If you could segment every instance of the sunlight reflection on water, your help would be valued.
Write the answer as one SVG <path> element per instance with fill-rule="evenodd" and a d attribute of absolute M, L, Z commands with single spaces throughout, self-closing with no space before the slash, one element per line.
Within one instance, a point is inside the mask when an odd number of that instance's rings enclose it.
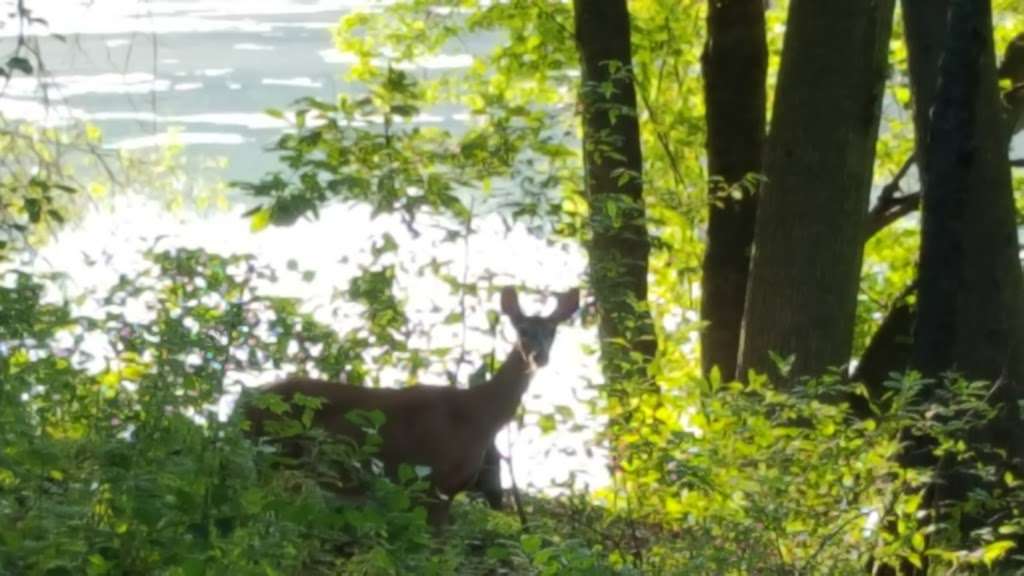
<path fill-rule="evenodd" d="M 348 9 L 383 3 L 364 0 L 320 1 L 266 0 L 236 1 L 34 0 L 34 15 L 47 19 L 49 32 L 81 36 L 66 45 L 55 45 L 49 94 L 56 104 L 48 108 L 39 105 L 39 86 L 34 79 L 15 78 L 0 101 L 0 111 L 7 115 L 60 126 L 72 118 L 92 121 L 118 136 L 107 141 L 110 147 L 131 149 L 183 143 L 186 155 L 204 156 L 211 149 L 225 151 L 250 180 L 271 167 L 259 150 L 283 123 L 262 113 L 268 107 L 283 108 L 306 89 L 321 97 L 336 93 L 343 70 L 353 59 L 330 48 L 329 30 Z M 291 259 L 317 274 L 310 283 L 283 272 L 280 282 L 266 288 L 274 293 L 301 298 L 307 308 L 342 330 L 352 327 L 343 316 L 334 321 L 325 311 L 340 305 L 331 299 L 334 289 L 348 285 L 372 238 L 386 229 L 404 246 L 416 246 L 400 255 L 410 271 L 433 258 L 452 262 L 455 270 L 466 269 L 469 278 L 480 278 L 489 270 L 503 282 L 534 288 L 565 289 L 583 282 L 586 257 L 576 245 L 543 242 L 518 226 L 508 233 L 497 216 L 481 217 L 469 247 L 442 241 L 442 231 L 426 226 L 416 242 L 395 218 L 371 218 L 367 209 L 334 205 L 323 210 L 319 220 L 253 234 L 237 212 L 209 215 L 171 214 L 158 203 L 122 193 L 106 208 L 92 210 L 81 224 L 67 229 L 40 252 L 37 267 L 64 272 L 71 277 L 70 292 L 104 290 L 122 274 L 131 274 L 146 264 L 141 254 L 159 237 L 158 247 L 200 247 L 220 253 L 251 253 L 281 272 Z M 527 425 L 502 433 L 497 445 L 505 452 L 511 439 L 518 482 L 544 488 L 576 471 L 580 481 L 596 488 L 608 484 L 605 453 L 588 445 L 600 422 L 587 414 L 583 402 L 594 394 L 587 384 L 599 378 L 595 357 L 583 352 L 584 343 L 593 346 L 596 334 L 578 323 L 562 328 L 549 365 L 538 373 L 525 399 Z M 458 305 L 438 281 L 408 273 L 400 275 L 410 316 L 423 323 L 437 322 Z M 473 56 L 460 52 L 422 58 L 409 67 L 446 73 L 470 66 Z M 563 426 L 546 437 L 535 424 L 538 413 L 550 413 L 555 405 L 570 406 L 576 414 L 578 427 Z M 500 343 L 469 339 L 469 355 L 476 358 L 496 347 L 500 357 L 507 350 L 511 330 L 505 321 Z M 413 120 L 458 129 L 469 118 L 462 110 L 444 115 L 425 113 Z M 483 328 L 486 310 L 497 310 L 497 297 L 468 313 L 470 325 Z M 430 335 L 432 346 L 458 343 L 458 331 L 441 327 Z M 244 385 L 264 384 L 282 374 L 237 374 Z M 541 311 L 545 303 L 524 294 L 523 309 Z M 398 375 L 381 374 L 381 385 L 394 385 Z M 83 254 L 105 263 L 87 267 Z M 222 414 L 230 410 L 234 398 L 222 402 Z M 469 370 L 464 366 L 459 379 L 464 383 Z M 471 51 L 486 46 L 469 42 Z M 146 35 L 156 32 L 159 45 Z M 0 31 L 9 37 L 13 26 Z"/>
<path fill-rule="evenodd" d="M 173 215 L 154 202 L 128 195 L 116 198 L 111 209 L 93 210 L 83 223 L 65 231 L 38 253 L 37 268 L 65 272 L 71 279 L 70 292 L 101 290 L 113 284 L 121 274 L 130 275 L 147 265 L 141 253 L 147 248 L 200 247 L 220 253 L 253 253 L 264 263 L 284 272 L 293 259 L 300 269 L 317 272 L 311 282 L 283 272 L 279 281 L 264 288 L 272 294 L 301 298 L 305 308 L 341 331 L 355 326 L 350 316 L 331 317 L 326 311 L 339 307 L 332 296 L 336 288 L 343 287 L 367 259 L 368 239 L 387 231 L 403 246 L 416 245 L 416 249 L 400 254 L 405 271 L 398 273 L 410 316 L 424 323 L 437 322 L 438 328 L 429 335 L 434 346 L 459 344 L 460 328 L 439 326 L 444 316 L 459 305 L 436 279 L 410 273 L 433 258 L 452 263 L 452 270 L 465 270 L 469 279 L 494 273 L 500 281 L 532 288 L 559 290 L 578 285 L 584 274 L 585 258 L 577 247 L 564 243 L 550 245 L 518 226 L 508 233 L 497 216 L 482 219 L 467 251 L 462 244 L 445 242 L 441 228 L 421 227 L 422 235 L 413 242 L 406 227 L 393 217 L 370 218 L 369 210 L 335 205 L 324 210 L 319 220 L 251 234 L 248 221 L 236 213 L 209 216 Z M 523 428 L 514 426 L 499 437 L 499 446 L 505 452 L 511 439 L 519 482 L 542 488 L 565 480 L 571 470 L 592 487 L 604 486 L 608 480 L 602 451 L 589 445 L 598 424 L 580 403 L 594 396 L 586 382 L 595 380 L 598 370 L 594 356 L 582 352 L 582 343 L 595 341 L 594 330 L 581 327 L 578 322 L 561 328 L 549 365 L 538 373 L 523 402 L 528 414 Z M 579 430 L 561 429 L 545 437 L 535 425 L 538 413 L 550 413 L 557 404 L 571 407 L 578 416 Z M 508 349 L 512 330 L 504 321 L 500 342 L 471 337 L 466 345 L 471 357 L 478 357 L 496 347 L 501 357 Z M 467 313 L 470 328 L 485 329 L 485 311 L 497 309 L 496 295 L 488 303 Z M 268 383 L 283 373 L 237 374 L 237 383 L 251 386 Z M 551 303 L 523 294 L 523 309 L 541 314 Z M 384 372 L 378 384 L 388 386 L 397 384 L 400 374 Z M 103 266 L 86 266 L 85 255 L 104 261 Z M 233 404 L 233 396 L 220 405 L 225 415 Z M 464 365 L 459 376 L 464 383 L 472 367 Z M 430 383 L 444 383 L 439 373 Z M 82 312 L 96 313 L 87 306 Z"/>

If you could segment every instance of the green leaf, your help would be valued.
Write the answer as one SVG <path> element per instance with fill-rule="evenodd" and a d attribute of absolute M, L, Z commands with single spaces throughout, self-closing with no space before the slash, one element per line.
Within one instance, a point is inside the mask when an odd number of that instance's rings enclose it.
<path fill-rule="evenodd" d="M 553 415 L 549 414 L 542 414 L 538 420 L 538 425 L 542 432 L 542 433 L 547 434 L 555 431 L 557 426 L 556 421 Z"/>
<path fill-rule="evenodd" d="M 912 546 L 916 551 L 921 552 L 925 551 L 926 542 L 924 534 L 918 530 L 912 537 L 911 542 Z"/>
<path fill-rule="evenodd" d="M 1003 557 L 1005 554 L 1017 545 L 1011 540 L 999 540 L 985 546 L 982 552 L 982 557 L 983 561 L 986 565 L 991 567 L 993 563 Z"/>
<path fill-rule="evenodd" d="M 24 199 L 24 206 L 30 221 L 34 224 L 41 222 L 42 208 L 41 201 L 37 198 L 30 198 L 32 197 Z"/>
<path fill-rule="evenodd" d="M 528 534 L 521 537 L 521 545 L 525 553 L 531 556 L 535 555 L 542 547 L 543 541 L 539 535 Z"/>
<path fill-rule="evenodd" d="M 256 233 L 261 231 L 268 227 L 271 221 L 271 212 L 269 208 L 262 208 L 253 213 L 250 220 L 250 231 Z"/>

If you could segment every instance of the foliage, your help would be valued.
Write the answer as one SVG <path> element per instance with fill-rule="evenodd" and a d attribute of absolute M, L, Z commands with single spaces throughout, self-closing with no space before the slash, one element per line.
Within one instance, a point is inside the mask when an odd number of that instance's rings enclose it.
<path fill-rule="evenodd" d="M 154 152 L 122 151 L 116 155 L 104 150 L 103 135 L 97 126 L 87 123 L 71 122 L 66 125 L 51 127 L 28 121 L 8 120 L 0 115 L 0 256 L 0 260 L 7 260 L 21 252 L 41 246 L 67 225 L 82 221 L 90 208 L 109 203 L 113 197 L 112 191 L 145 191 L 145 196 L 159 200 L 172 211 L 189 207 L 201 212 L 228 207 L 225 183 L 209 181 L 209 168 L 223 167 L 223 160 L 209 159 L 197 167 L 189 165 L 180 145 L 171 145 Z"/>
<path fill-rule="evenodd" d="M 616 486 L 604 495 L 614 520 L 658 524 L 667 509 L 673 521 L 697 528 L 677 533 L 662 555 L 657 545 L 647 557 L 659 571 L 720 572 L 859 571 L 870 556 L 915 558 L 924 553 L 921 534 L 939 529 L 914 520 L 914 505 L 928 479 L 899 469 L 893 460 L 902 431 L 923 418 L 903 403 L 888 406 L 876 420 L 860 422 L 831 400 L 843 390 L 827 377 L 804 396 L 772 392 L 763 382 L 750 389 L 700 382 L 694 377 L 696 349 L 688 335 L 698 306 L 706 177 L 698 151 L 703 145 L 703 105 L 700 83 L 692 79 L 703 45 L 703 6 L 655 0 L 629 3 L 633 27 L 634 77 L 640 102 L 649 226 L 657 241 L 652 259 L 654 310 L 662 321 L 662 340 L 675 349 L 656 366 L 662 394 L 654 398 L 634 389 L 626 406 L 601 406 L 599 414 L 642 412 L 648 424 L 616 439 L 628 460 L 616 463 Z M 495 179 L 506 179 L 526 193 L 511 195 L 512 215 L 550 217 L 558 232 L 585 239 L 580 153 L 563 145 L 578 140 L 576 61 L 569 4 L 560 1 L 436 2 L 408 0 L 377 11 L 356 12 L 343 20 L 335 36 L 339 49 L 356 57 L 350 78 L 369 84 L 362 111 L 303 100 L 296 111 L 297 136 L 286 135 L 278 142 L 297 177 L 293 184 L 280 180 L 246 186 L 260 197 L 275 199 L 254 216 L 254 228 L 276 220 L 278 207 L 301 201 L 306 214 L 332 199 L 368 202 L 376 209 L 407 213 L 416 208 L 459 217 L 474 198 L 468 189 L 450 206 L 423 192 L 421 173 L 405 180 L 405 190 L 373 184 L 380 166 L 353 181 L 322 184 L 308 173 L 333 177 L 350 169 L 354 160 L 330 161 L 334 149 L 361 151 L 371 141 L 371 151 L 394 162 L 395 149 L 411 154 L 404 163 L 425 159 L 431 175 L 441 174 L 459 185 L 475 185 L 488 199 Z M 911 217 L 877 235 L 866 248 L 855 347 L 859 354 L 890 305 L 909 285 L 916 266 L 917 223 Z M 878 181 L 897 171 L 913 150 L 903 31 L 898 27 L 890 45 L 890 96 L 875 169 Z M 469 68 L 438 77 L 419 66 L 459 42 L 490 34 L 501 37 L 489 53 L 474 53 Z M 452 106 L 467 113 L 470 128 L 462 135 L 411 127 L 400 131 L 397 119 Z M 768 16 L 772 85 L 778 65 L 787 2 L 773 3 Z M 908 510 L 894 535 L 870 525 L 869 519 L 889 509 Z M 458 155 L 424 153 L 416 144 L 429 131 Z M 303 124 L 310 109 L 345 118 L 351 137 L 323 118 Z M 999 4 L 1001 44 L 1013 26 L 1012 6 Z M 641 541 L 626 540 L 621 558 L 643 557 Z M 536 189 L 561 202 L 538 212 Z M 482 157 L 465 143 L 487 143 Z M 388 86 L 395 75 L 403 79 L 400 92 Z M 920 384 L 912 379 L 899 383 L 907 392 Z M 675 467 L 698 476 L 684 482 Z M 965 558 L 948 552 L 946 558 L 960 563 Z M 942 435 L 938 425 L 930 422 L 930 433 Z M 687 498 L 672 493 L 683 485 Z M 281 223 L 294 221 L 287 209 Z M 791 486 L 800 478 L 807 490 Z"/>
<path fill-rule="evenodd" d="M 5 449 L 0 456 L 1 572 L 10 574 L 217 573 L 483 574 L 497 569 L 535 574 L 606 574 L 857 573 L 870 553 L 886 558 L 933 556 L 962 565 L 989 562 L 1007 550 L 1005 535 L 1022 529 L 1018 515 L 1003 518 L 966 550 L 939 538 L 924 548 L 922 535 L 944 531 L 917 512 L 927 474 L 899 469 L 893 458 L 902 430 L 912 429 L 935 436 L 940 450 L 969 465 L 973 461 L 962 440 L 970 424 L 985 420 L 982 385 L 962 384 L 957 395 L 913 411 L 906 402 L 922 384 L 912 378 L 891 384 L 891 396 L 873 419 L 858 421 L 829 398 L 837 388 L 827 378 L 787 395 L 756 379 L 747 385 L 669 377 L 660 402 L 636 405 L 643 426 L 627 437 L 618 485 L 597 495 L 530 500 L 525 533 L 514 519 L 465 501 L 455 508 L 456 523 L 443 540 L 433 540 L 415 500 L 422 483 L 412 470 L 397 484 L 370 474 L 371 497 L 365 505 L 339 504 L 320 488 L 324 481 L 373 457 L 374 442 L 358 448 L 333 444 L 307 428 L 315 401 L 302 402 L 289 434 L 310 434 L 324 445 L 311 465 L 294 468 L 271 447 L 250 442 L 238 418 L 225 419 L 220 399 L 250 373 L 272 365 L 321 376 L 363 378 L 361 354 L 368 341 L 356 334 L 339 335 L 298 310 L 293 300 L 261 295 L 260 284 L 274 275 L 250 258 L 184 250 L 150 254 L 152 268 L 136 278 L 123 278 L 100 297 L 105 306 L 93 315 L 76 314 L 67 304 L 46 299 L 51 280 L 9 271 L 0 290 L 0 432 Z M 972 506 L 1020 507 L 1019 479 L 1003 475 L 991 494 L 978 495 Z M 900 521 L 891 531 L 876 522 L 884 510 L 895 510 Z M 367 426 L 380 426 L 371 414 Z"/>
<path fill-rule="evenodd" d="M 5 61 L 0 60 L 0 95 L 4 95 L 11 79 L 20 74 L 35 79 L 38 102 L 30 102 L 48 115 L 40 120 L 24 120 L 0 115 L 0 262 L 19 252 L 40 246 L 66 225 L 80 220 L 90 206 L 107 199 L 114 188 L 142 191 L 165 202 L 172 209 L 183 208 L 187 203 L 202 211 L 209 207 L 226 208 L 225 183 L 208 181 L 204 173 L 209 166 L 223 167 L 222 159 L 206 159 L 197 171 L 186 165 L 182 146 L 173 144 L 154 153 L 125 151 L 114 154 L 104 149 L 101 130 L 94 124 L 77 120 L 71 110 L 51 100 L 47 80 L 49 75 L 40 41 L 44 37 L 64 42 L 64 36 L 47 32 L 48 22 L 36 15 L 31 3 L 20 0 L 5 3 L 6 10 L 0 20 L 0 29 L 13 29 L 13 46 Z"/>
<path fill-rule="evenodd" d="M 0 259 L 6 259 L 12 252 L 37 244 L 80 212 L 83 205 L 81 184 L 75 177 L 71 157 L 76 152 L 94 148 L 98 143 L 98 132 L 88 127 L 78 130 L 66 130 L 42 127 L 20 122 L 10 122 L 0 116 L 0 194 Z"/>
<path fill-rule="evenodd" d="M 228 196 L 229 185 L 222 180 L 221 173 L 227 166 L 227 158 L 204 154 L 199 159 L 186 153 L 185 146 L 178 139 L 176 128 L 167 131 L 168 143 L 155 149 L 119 150 L 116 156 L 109 158 L 110 177 L 107 183 L 101 182 L 92 184 L 93 198 L 101 199 L 108 196 L 105 188 L 130 191 L 158 201 L 170 212 L 182 213 L 187 211 L 203 214 L 227 210 L 231 207 Z"/>
<path fill-rule="evenodd" d="M 312 470 L 281 468 L 282 456 L 247 439 L 237 418 L 224 420 L 220 402 L 223 392 L 237 389 L 243 373 L 275 365 L 335 378 L 342 369 L 357 379 L 362 338 L 340 337 L 295 308 L 295 301 L 259 295 L 253 287 L 271 274 L 248 257 L 224 257 L 188 250 L 150 254 L 153 266 L 139 278 L 123 278 L 101 298 L 105 305 L 97 316 L 77 315 L 64 303 L 46 303 L 48 283 L 11 271 L 0 289 L 0 383 L 0 433 L 5 450 L 0 455 L 1 574 L 221 573 L 449 574 L 465 565 L 482 574 L 497 566 L 536 566 L 538 573 L 560 573 L 574 544 L 519 536 L 510 524 L 472 506 L 461 513 L 472 519 L 443 544 L 434 542 L 426 528 L 424 511 L 413 503 L 422 482 L 411 472 L 400 485 L 371 476 L 372 497 L 366 505 L 339 507 L 320 487 L 321 474 L 337 474 L 337 463 L 347 468 L 372 456 L 372 442 L 357 450 L 335 445 L 333 455 Z M 579 573 L 604 573 L 600 554 L 576 549 L 573 562 Z M 300 414 L 295 424 L 303 434 L 308 429 L 309 418 Z M 294 345 L 316 353 L 294 354 Z M 478 559 L 466 550 L 484 550 Z"/>
<path fill-rule="evenodd" d="M 1024 528 L 1020 495 L 1014 491 L 1017 480 L 982 465 L 981 448 L 966 443 L 969 431 L 992 415 L 984 400 L 988 384 L 960 382 L 949 395 L 920 407 L 912 400 L 928 383 L 912 376 L 888 382 L 884 408 L 875 405 L 873 418 L 862 419 L 834 400 L 838 396 L 862 393 L 829 377 L 805 381 L 802 386 L 784 394 L 764 379 L 754 378 L 747 385 L 716 380 L 682 382 L 677 394 L 663 394 L 661 403 L 642 407 L 648 425 L 622 441 L 629 443 L 618 486 L 602 495 L 621 522 L 641 522 L 656 526 L 655 538 L 626 543 L 625 549 L 643 555 L 650 573 L 709 574 L 858 574 L 873 560 L 895 564 L 902 558 L 919 565 L 924 557 L 932 557 L 936 571 L 990 563 L 1013 548 L 1010 536 Z M 925 513 L 922 503 L 934 471 L 903 469 L 895 459 L 907 431 L 933 438 L 948 466 L 989 479 L 992 492 L 975 494 L 968 506 L 984 509 L 992 521 L 990 528 L 962 541 L 955 526 L 943 525 Z"/>
<path fill-rule="evenodd" d="M 833 399 L 838 386 L 828 379 L 808 382 L 794 394 L 781 394 L 761 379 L 745 385 L 717 381 L 667 380 L 662 402 L 637 406 L 643 424 L 628 438 L 618 490 L 530 505 L 530 531 L 521 535 L 515 521 L 466 502 L 457 508 L 458 523 L 441 543 L 432 541 L 414 497 L 421 483 L 411 471 L 402 485 L 371 477 L 373 498 L 365 506 L 338 505 L 319 487 L 324 478 L 372 456 L 374 447 L 325 449 L 328 458 L 312 468 L 282 468 L 282 457 L 248 440 L 238 419 L 222 419 L 217 403 L 224 390 L 236 389 L 244 374 L 271 365 L 338 378 L 342 370 L 358 382 L 362 339 L 339 335 L 298 311 L 293 300 L 259 295 L 258 284 L 272 276 L 251 258 L 186 251 L 152 253 L 153 268 L 136 279 L 124 278 L 101 297 L 104 306 L 96 316 L 76 316 L 67 304 L 46 302 L 46 280 L 9 272 L 0 291 L 0 382 L 3 452 L 0 456 L 1 567 L 10 574 L 211 573 L 483 573 L 497 568 L 537 574 L 603 574 L 638 570 L 650 574 L 856 573 L 868 557 L 921 559 L 923 553 L 959 565 L 989 562 L 1008 550 L 1006 536 L 1022 529 L 1019 515 L 1004 518 L 968 549 L 943 547 L 956 540 L 924 540 L 924 535 L 948 531 L 917 513 L 928 474 L 898 468 L 893 457 L 904 427 L 936 437 L 938 450 L 969 466 L 975 461 L 963 438 L 985 417 L 983 384 L 962 384 L 955 395 L 915 410 L 907 403 L 925 383 L 912 378 L 892 383 L 886 409 L 859 421 Z M 969 505 L 1020 506 L 1019 479 L 1004 475 Z M 310 404 L 298 412 L 293 434 L 307 434 Z M 899 521 L 892 532 L 877 523 L 884 510 L 896 510 Z"/>
<path fill-rule="evenodd" d="M 137 277 L 123 277 L 106 293 L 84 295 L 91 313 L 52 299 L 56 280 L 10 270 L 0 285 L 0 530 L 0 574 L 312 574 L 499 573 L 576 574 L 856 574 L 874 557 L 889 562 L 934 558 L 934 570 L 979 570 L 1016 551 L 1010 540 L 1023 530 L 1021 478 L 983 464 L 984 445 L 970 441 L 973 428 L 988 417 L 985 383 L 955 382 L 950 394 L 913 407 L 908 400 L 932 384 L 911 376 L 892 381 L 873 418 L 858 420 L 838 398 L 860 392 L 824 376 L 783 392 L 756 378 L 746 385 L 697 377 L 695 340 L 706 182 L 701 154 L 704 135 L 702 89 L 695 75 L 702 47 L 703 1 L 635 0 L 630 3 L 651 231 L 658 242 L 652 260 L 652 302 L 665 352 L 653 368 L 661 393 L 628 395 L 621 406 L 599 406 L 596 414 L 631 413 L 629 433 L 615 435 L 614 484 L 595 494 L 526 498 L 527 525 L 464 500 L 456 503 L 456 523 L 442 539 L 433 539 L 415 502 L 421 485 L 414 471 L 395 482 L 369 475 L 373 498 L 357 506 L 336 503 L 320 484 L 340 469 L 367 470 L 374 446 L 340 447 L 321 437 L 327 459 L 295 469 L 270 447 L 251 443 L 238 419 L 225 419 L 228 404 L 244 383 L 295 372 L 374 385 L 383 371 L 397 369 L 413 383 L 426 368 L 452 356 L 452 349 L 419 350 L 412 344 L 422 331 L 399 298 L 400 246 L 390 236 L 370 239 L 375 260 L 336 295 L 361 311 L 355 326 L 340 335 L 294 300 L 268 296 L 276 275 L 251 258 L 189 250 L 150 253 L 152 268 Z M 350 72 L 363 91 L 328 102 L 307 98 L 275 114 L 293 124 L 275 144 L 286 169 L 238 186 L 256 200 L 250 226 L 292 225 L 334 201 L 367 204 L 377 213 L 399 214 L 413 231 L 426 216 L 452 223 L 447 241 L 467 241 L 479 209 L 577 239 L 586 238 L 576 107 L 578 86 L 570 4 L 559 0 L 514 0 L 502 2 L 406 0 L 374 13 L 352 13 L 336 30 L 335 43 L 358 60 Z M 77 186 L 57 149 L 98 143 L 94 129 L 73 133 L 22 125 L 0 130 L 3 161 L 0 242 L 66 221 Z M 985 478 L 985 488 L 964 505 L 990 512 L 990 526 L 967 536 L 923 513 L 932 471 L 901 469 L 893 457 L 908 432 L 931 437 L 944 465 Z M 860 347 L 913 275 L 917 233 L 912 217 L 884 231 L 868 244 L 856 335 Z M 909 99 L 901 38 L 892 45 L 891 112 L 879 146 L 877 179 L 892 174 L 910 152 Z M 473 55 L 469 68 L 439 77 L 421 65 L 467 36 L 500 37 L 491 53 Z M 145 181 L 154 172 L 162 192 L 181 194 L 189 175 L 173 149 L 156 165 L 127 163 L 129 179 Z M 453 292 L 474 295 L 481 289 L 434 261 L 419 272 L 434 274 Z M 772 71 L 778 66 L 786 2 L 776 2 L 769 13 Z M 465 130 L 448 131 L 420 122 L 429 113 L 454 109 L 466 114 Z M 1015 22 L 1014 2 L 1004 1 L 996 43 L 1004 44 Z M 302 412 L 291 432 L 312 435 Z M 196 201 L 221 204 L 217 189 Z"/>

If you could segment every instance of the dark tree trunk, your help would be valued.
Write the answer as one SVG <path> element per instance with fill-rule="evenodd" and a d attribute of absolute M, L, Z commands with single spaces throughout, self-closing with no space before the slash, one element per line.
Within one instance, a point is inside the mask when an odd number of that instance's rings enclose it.
<path fill-rule="evenodd" d="M 970 176 L 977 161 L 976 154 L 982 150 L 978 147 L 976 119 L 980 78 L 980 63 L 984 46 L 980 6 L 984 1 L 970 0 L 952 3 L 947 46 L 939 75 L 941 84 L 936 91 L 923 158 L 928 184 L 922 203 L 922 240 L 918 276 L 918 319 L 915 331 L 913 365 L 926 376 L 937 377 L 950 370 L 957 364 L 955 355 L 962 280 L 960 271 L 965 269 L 964 231 L 967 202 L 971 186 Z"/>
<path fill-rule="evenodd" d="M 931 378 L 951 370 L 970 379 L 996 382 L 988 401 L 999 410 L 995 419 L 966 438 L 973 445 L 989 445 L 1005 451 L 1019 475 L 1024 447 L 1024 425 L 1021 421 L 1018 402 L 1024 398 L 1024 355 L 1021 348 L 1024 325 L 1024 286 L 1020 269 L 1014 200 L 1005 136 L 1005 126 L 996 77 L 991 6 L 989 0 L 954 0 L 950 2 L 904 0 L 912 88 L 915 97 L 918 145 L 923 161 L 922 241 L 919 274 L 918 315 L 912 365 Z M 960 473 L 943 463 L 932 499 L 936 504 L 962 502 L 972 489 L 987 487 L 976 475 Z M 909 464 L 934 465 L 927 439 L 915 438 L 904 460 Z M 976 513 L 961 516 L 963 535 L 988 522 Z M 950 9 L 947 28 L 934 24 L 935 10 Z M 934 49 L 938 45 L 945 45 L 945 56 L 940 59 Z M 921 108 L 933 103 L 930 116 Z"/>
<path fill-rule="evenodd" d="M 574 0 L 576 36 L 582 67 L 582 105 L 586 194 L 589 200 L 591 236 L 588 243 L 591 284 L 600 312 L 599 333 L 601 344 L 602 366 L 608 392 L 614 395 L 628 393 L 631 383 L 649 384 L 647 368 L 657 349 L 656 336 L 647 303 L 647 281 L 650 246 L 643 195 L 641 147 L 632 67 L 629 20 L 626 0 Z"/>
<path fill-rule="evenodd" d="M 860 359 L 852 376 L 852 381 L 864 383 L 869 398 L 855 397 L 851 399 L 851 407 L 860 418 L 873 417 L 868 400 L 877 405 L 883 398 L 885 391 L 884 385 L 892 373 L 905 373 L 910 366 L 913 344 L 913 331 L 916 319 L 916 307 L 902 297 L 894 304 L 868 344 Z"/>
<path fill-rule="evenodd" d="M 916 343 L 915 364 L 930 373 L 952 367 L 970 377 L 994 380 L 1005 373 L 1012 376 L 1021 373 L 1018 337 L 1022 315 L 1022 292 L 1011 175 L 1004 135 L 1005 127 L 996 78 L 990 3 L 968 3 L 959 10 L 981 10 L 981 23 L 948 20 L 960 38 L 949 37 L 950 50 L 967 52 L 958 56 L 961 69 L 954 74 L 952 55 L 942 71 L 953 75 L 951 81 L 943 80 L 943 100 L 936 100 L 940 54 L 935 47 L 944 45 L 948 36 L 945 18 L 937 18 L 936 12 L 948 13 L 950 0 L 903 0 L 912 89 L 914 95 L 917 149 L 927 151 L 922 155 L 924 193 L 920 300 L 931 309 L 922 308 L 921 339 Z M 935 322 L 941 322 L 948 330 L 935 335 Z M 973 82 L 973 86 L 957 86 L 955 82 Z M 929 136 L 943 138 L 942 142 L 929 142 Z"/>
<path fill-rule="evenodd" d="M 750 368 L 771 372 L 771 352 L 794 357 L 793 375 L 817 374 L 849 362 L 866 220 L 893 15 L 893 0 L 847 0 L 841 1 L 791 0 L 765 163 L 766 182 L 759 200 L 740 355 L 740 375 Z"/>
<path fill-rule="evenodd" d="M 950 0 L 901 0 L 905 40 L 908 52 L 908 65 L 914 105 L 915 147 L 915 157 L 922 191 L 926 188 L 927 170 L 926 150 L 930 126 L 931 110 L 934 103 L 938 80 L 938 64 L 943 52 L 947 28 Z"/>
<path fill-rule="evenodd" d="M 709 215 L 702 279 L 702 318 L 707 324 L 702 334 L 702 370 L 706 376 L 716 365 L 724 379 L 735 377 L 757 203 L 755 192 L 759 186 L 765 136 L 767 51 L 763 0 L 711 0 L 708 7 L 707 38 L 702 59 L 706 107 Z"/>

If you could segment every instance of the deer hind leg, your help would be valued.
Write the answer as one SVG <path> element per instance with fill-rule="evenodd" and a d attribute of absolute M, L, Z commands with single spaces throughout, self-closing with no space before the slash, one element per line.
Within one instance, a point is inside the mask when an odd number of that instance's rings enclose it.
<path fill-rule="evenodd" d="M 448 525 L 450 518 L 450 514 L 451 500 L 447 497 L 440 495 L 430 499 L 425 503 L 427 512 L 427 520 L 428 524 L 438 531 L 442 530 Z"/>

